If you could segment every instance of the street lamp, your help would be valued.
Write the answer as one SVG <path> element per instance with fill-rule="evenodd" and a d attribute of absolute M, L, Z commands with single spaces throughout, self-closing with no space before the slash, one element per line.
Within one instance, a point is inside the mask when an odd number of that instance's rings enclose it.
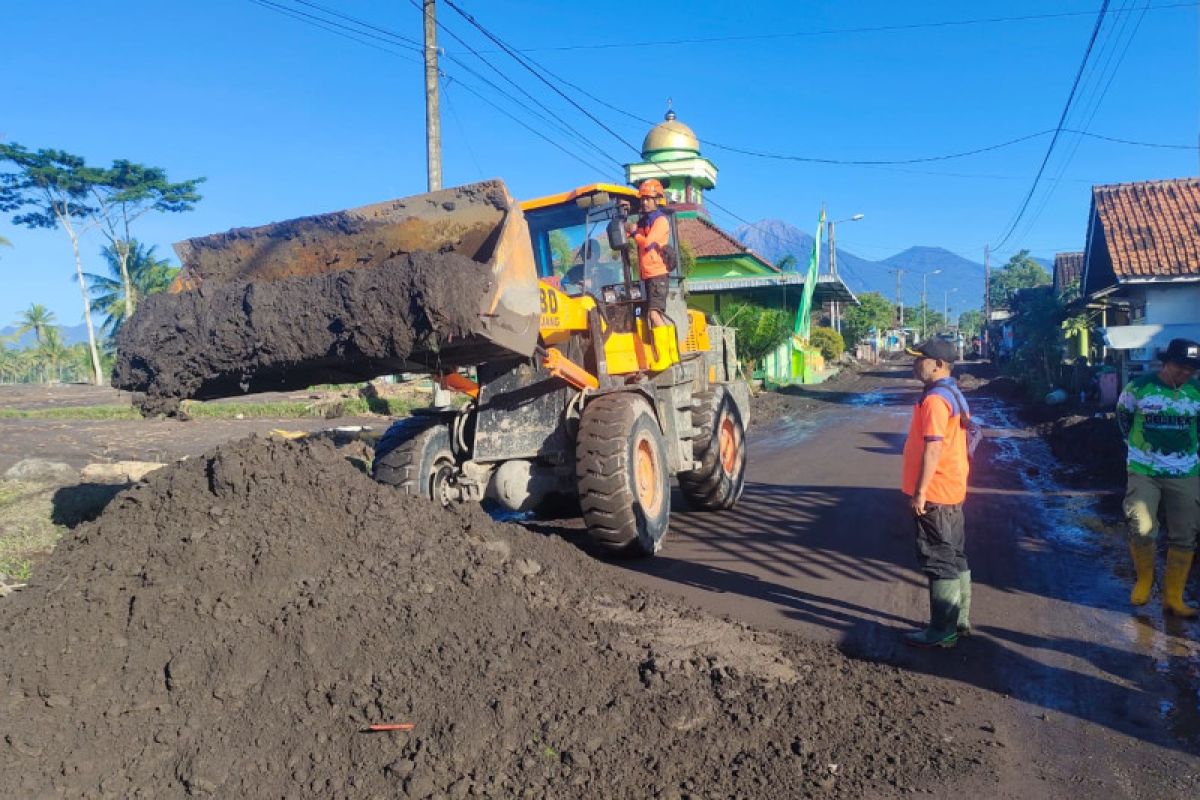
<path fill-rule="evenodd" d="M 830 220 L 827 224 L 828 234 L 829 262 L 830 276 L 837 276 L 836 258 L 835 229 L 836 224 L 840 222 L 861 221 L 865 216 L 861 212 L 850 217 L 839 220 Z M 831 319 L 834 329 L 841 333 L 841 327 L 840 304 L 834 300 L 831 304 Z"/>
<path fill-rule="evenodd" d="M 927 312 L 927 276 L 939 274 L 943 271 L 940 269 L 936 269 L 928 272 L 922 273 L 923 282 L 922 283 L 922 317 L 921 328 L 922 330 L 921 339 L 924 340 L 927 334 L 926 326 Z"/>
<path fill-rule="evenodd" d="M 948 330 L 951 327 L 948 301 L 949 295 L 958 291 L 958 287 L 953 289 L 945 290 L 944 303 L 944 314 L 945 324 Z"/>

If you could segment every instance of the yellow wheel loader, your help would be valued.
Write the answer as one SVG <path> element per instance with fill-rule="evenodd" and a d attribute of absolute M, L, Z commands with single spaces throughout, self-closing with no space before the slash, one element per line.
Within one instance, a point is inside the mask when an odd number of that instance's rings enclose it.
<path fill-rule="evenodd" d="M 692 506 L 713 511 L 734 507 L 744 489 L 749 392 L 738 376 L 733 332 L 707 323 L 702 313 L 687 308 L 680 287 L 675 220 L 668 209 L 672 238 L 666 261 L 672 268 L 665 326 L 651 327 L 634 248 L 625 236 L 636 192 L 624 186 L 597 184 L 517 205 L 500 181 L 489 181 L 346 211 L 197 239 L 176 246 L 185 267 L 172 290 L 181 308 L 230 287 L 244 297 L 265 296 L 263 283 L 305 282 L 305 291 L 358 296 L 338 299 L 360 316 L 382 306 L 345 271 L 381 269 L 402 254 L 436 254 L 450 270 L 476 266 L 469 279 L 487 286 L 461 285 L 463 296 L 480 298 L 470 325 L 417 337 L 393 357 L 355 321 L 310 310 L 314 323 L 329 328 L 329 346 L 271 361 L 272 354 L 286 352 L 286 333 L 238 335 L 251 367 L 204 366 L 181 382 L 196 397 L 354 379 L 401 371 L 431 373 L 438 387 L 433 405 L 393 424 L 376 444 L 373 471 L 375 479 L 444 504 L 490 501 L 512 511 L 557 514 L 568 508 L 582 513 L 590 539 L 607 549 L 648 555 L 658 552 L 669 526 L 672 475 Z M 143 352 L 121 358 L 131 368 L 117 371 L 123 388 L 146 390 L 154 354 Z M 404 313 L 436 317 L 439 309 L 427 307 L 433 292 L 415 291 Z M 153 339 L 155 350 L 168 351 L 185 325 Z M 229 319 L 189 307 L 182 320 Z M 193 332 L 208 346 L 222 337 L 212 330 Z M 455 392 L 467 402 L 450 402 Z"/>

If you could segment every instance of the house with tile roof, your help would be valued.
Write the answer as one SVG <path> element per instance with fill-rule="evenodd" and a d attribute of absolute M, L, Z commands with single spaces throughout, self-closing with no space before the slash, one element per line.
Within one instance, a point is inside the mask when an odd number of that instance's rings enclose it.
<path fill-rule="evenodd" d="M 1053 290 L 1056 295 L 1061 295 L 1075 283 L 1081 281 L 1085 253 L 1081 251 L 1059 253 L 1055 255 L 1053 270 Z"/>
<path fill-rule="evenodd" d="M 1200 340 L 1200 177 L 1094 186 L 1082 272 L 1082 294 L 1089 307 L 1099 311 L 1100 330 L 1105 344 L 1120 365 L 1123 379 L 1151 367 L 1159 350 L 1164 349 L 1172 338 L 1182 337 Z"/>
<path fill-rule="evenodd" d="M 706 195 L 716 188 L 718 168 L 701 154 L 699 140 L 690 127 L 680 121 L 670 109 L 662 122 L 652 128 L 642 144 L 642 161 L 626 165 L 626 180 L 634 187 L 651 178 L 660 180 L 675 218 L 677 237 L 693 258 L 693 266 L 684 280 L 689 306 L 720 317 L 723 305 L 735 300 L 747 300 L 796 313 L 807 277 L 803 272 L 784 271 L 752 251 L 712 221 L 705 203 Z M 810 379 L 812 371 L 798 364 L 789 342 L 763 361 L 769 379 L 781 382 Z M 820 275 L 814 289 L 813 308 L 818 309 L 828 303 L 857 304 L 857 299 L 838 275 Z M 809 254 L 796 253 L 802 270 Z"/>

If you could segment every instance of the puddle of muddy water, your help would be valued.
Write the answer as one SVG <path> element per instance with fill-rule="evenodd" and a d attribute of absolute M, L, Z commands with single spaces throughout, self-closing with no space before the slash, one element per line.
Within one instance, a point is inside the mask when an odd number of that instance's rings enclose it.
<path fill-rule="evenodd" d="M 1072 595 L 1084 603 L 1100 610 L 1089 629 L 1090 641 L 1147 657 L 1146 671 L 1162 678 L 1160 697 L 1146 700 L 1153 703 L 1170 732 L 1179 740 L 1200 746 L 1200 645 L 1193 641 L 1194 628 L 1161 615 L 1157 595 L 1143 613 L 1132 613 L 1127 604 L 1128 585 L 1115 573 L 1114 565 L 1125 556 L 1124 531 L 1119 521 L 1107 521 L 1100 515 L 1097 496 L 1069 490 L 1054 478 L 1059 465 L 1046 442 L 1041 437 L 1022 435 L 1009 409 L 991 398 L 972 399 L 972 413 L 988 430 L 991 447 L 986 455 L 1017 476 L 1026 492 L 1039 500 L 1040 535 L 1051 545 L 1051 552 L 1031 555 L 1035 558 L 1054 558 L 1056 554 L 1069 554 L 1103 562 L 1104 569 L 1091 570 L 1073 582 Z"/>

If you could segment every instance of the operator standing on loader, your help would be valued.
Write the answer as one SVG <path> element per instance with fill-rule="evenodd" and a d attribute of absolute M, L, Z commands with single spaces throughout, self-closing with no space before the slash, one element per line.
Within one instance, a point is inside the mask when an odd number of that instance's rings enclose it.
<path fill-rule="evenodd" d="M 1197 528 L 1200 524 L 1200 445 L 1197 438 L 1200 421 L 1200 389 L 1190 380 L 1200 367 L 1200 342 L 1174 338 L 1160 355 L 1161 370 L 1134 378 L 1123 390 L 1117 402 L 1117 418 L 1127 443 L 1127 490 L 1123 506 L 1128 525 L 1130 549 L 1137 577 L 1129 600 L 1134 607 L 1148 603 L 1153 587 L 1159 504 L 1165 509 L 1168 532 L 1168 547 L 1162 587 L 1162 605 L 1166 612 L 1182 618 L 1196 618 L 1198 611 L 1184 602 L 1183 593 L 1195 552 Z"/>
<path fill-rule="evenodd" d="M 670 226 L 665 214 L 659 209 L 659 205 L 665 203 L 665 194 L 662 184 L 656 179 L 650 178 L 641 184 L 638 191 L 640 203 L 641 216 L 636 226 L 631 226 L 627 232 L 638 248 L 640 278 L 645 282 L 649 313 L 649 324 L 654 327 L 664 326 L 668 324 L 665 314 L 668 291 L 668 268 L 664 255 L 669 246 Z"/>

